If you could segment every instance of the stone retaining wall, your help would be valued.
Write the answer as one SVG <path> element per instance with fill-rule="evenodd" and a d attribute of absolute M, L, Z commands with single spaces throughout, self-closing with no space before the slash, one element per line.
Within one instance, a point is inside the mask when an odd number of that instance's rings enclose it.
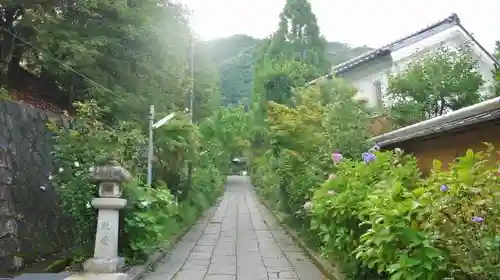
<path fill-rule="evenodd" d="M 60 116 L 38 109 L 32 108 L 16 102 L 1 100 L 0 105 L 0 276 L 4 272 L 19 268 L 38 259 L 57 252 L 61 252 L 69 247 L 72 238 L 65 233 L 65 228 L 69 228 L 69 222 L 62 217 L 55 191 L 48 177 L 54 168 L 51 156 L 52 146 L 51 142 L 52 136 L 46 125 L 47 119 L 52 118 L 62 120 Z"/>

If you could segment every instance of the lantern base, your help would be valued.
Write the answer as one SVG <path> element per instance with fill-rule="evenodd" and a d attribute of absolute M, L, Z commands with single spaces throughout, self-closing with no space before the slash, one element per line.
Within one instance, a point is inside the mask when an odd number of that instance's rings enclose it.
<path fill-rule="evenodd" d="M 115 273 L 119 271 L 124 267 L 125 263 L 124 258 L 117 257 L 115 258 L 92 258 L 86 261 L 83 266 L 84 272 L 89 273 L 104 273 L 106 274 L 111 273 Z"/>

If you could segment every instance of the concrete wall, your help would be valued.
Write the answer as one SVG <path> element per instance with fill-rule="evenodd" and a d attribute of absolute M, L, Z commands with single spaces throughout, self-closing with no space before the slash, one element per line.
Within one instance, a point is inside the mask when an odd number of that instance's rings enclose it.
<path fill-rule="evenodd" d="M 52 136 L 50 131 L 46 128 L 46 121 L 51 117 L 61 120 L 58 116 L 14 102 L 0 100 L 0 275 L 4 272 L 32 262 L 37 258 L 43 257 L 56 252 L 61 252 L 71 244 L 72 238 L 67 235 L 64 229 L 69 227 L 69 223 L 62 216 L 54 188 L 47 176 L 55 169 L 51 157 L 52 145 L 51 140 Z"/>
<path fill-rule="evenodd" d="M 392 149 L 398 147 L 404 149 L 406 152 L 414 154 L 417 158 L 419 166 L 424 174 L 427 174 L 432 168 L 433 159 L 437 159 L 442 162 L 445 169 L 449 164 L 454 162 L 456 157 L 464 156 L 467 149 L 472 149 L 476 151 L 486 150 L 483 142 L 491 143 L 500 151 L 500 121 L 481 124 L 473 125 L 464 130 L 440 134 L 424 140 L 411 140 L 385 147 L 384 149 Z M 500 160 L 500 156 L 497 153 L 496 160 Z"/>

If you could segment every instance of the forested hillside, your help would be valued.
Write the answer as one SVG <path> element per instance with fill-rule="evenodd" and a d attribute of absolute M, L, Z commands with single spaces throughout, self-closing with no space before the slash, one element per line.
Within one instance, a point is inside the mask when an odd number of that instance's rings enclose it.
<path fill-rule="evenodd" d="M 252 89 L 254 61 L 255 55 L 259 49 L 263 40 L 254 38 L 246 35 L 236 35 L 226 38 L 218 39 L 206 42 L 205 46 L 209 53 L 213 63 L 215 63 L 219 69 L 222 100 L 223 104 L 231 104 L 242 103 L 248 106 L 248 101 L 250 97 Z M 343 43 L 337 42 L 327 42 L 327 57 L 333 66 L 335 65 L 370 50 L 367 46 L 358 47 L 351 47 Z"/>

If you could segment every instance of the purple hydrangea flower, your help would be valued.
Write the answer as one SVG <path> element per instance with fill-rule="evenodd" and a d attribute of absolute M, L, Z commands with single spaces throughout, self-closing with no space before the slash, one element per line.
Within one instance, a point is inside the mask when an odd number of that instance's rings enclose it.
<path fill-rule="evenodd" d="M 473 218 L 472 216 L 472 221 L 478 223 L 483 222 L 484 220 L 484 218 L 479 216 L 474 216 Z"/>
<path fill-rule="evenodd" d="M 366 163 L 368 163 L 376 159 L 376 156 L 372 153 L 366 152 L 362 154 L 362 160 Z"/>
<path fill-rule="evenodd" d="M 331 157 L 334 164 L 336 164 L 340 162 L 343 158 L 343 157 L 340 153 L 336 152 L 334 153 L 332 153 Z"/>
<path fill-rule="evenodd" d="M 448 186 L 444 184 L 442 185 L 441 185 L 440 189 L 443 193 L 444 192 L 448 191 Z"/>

